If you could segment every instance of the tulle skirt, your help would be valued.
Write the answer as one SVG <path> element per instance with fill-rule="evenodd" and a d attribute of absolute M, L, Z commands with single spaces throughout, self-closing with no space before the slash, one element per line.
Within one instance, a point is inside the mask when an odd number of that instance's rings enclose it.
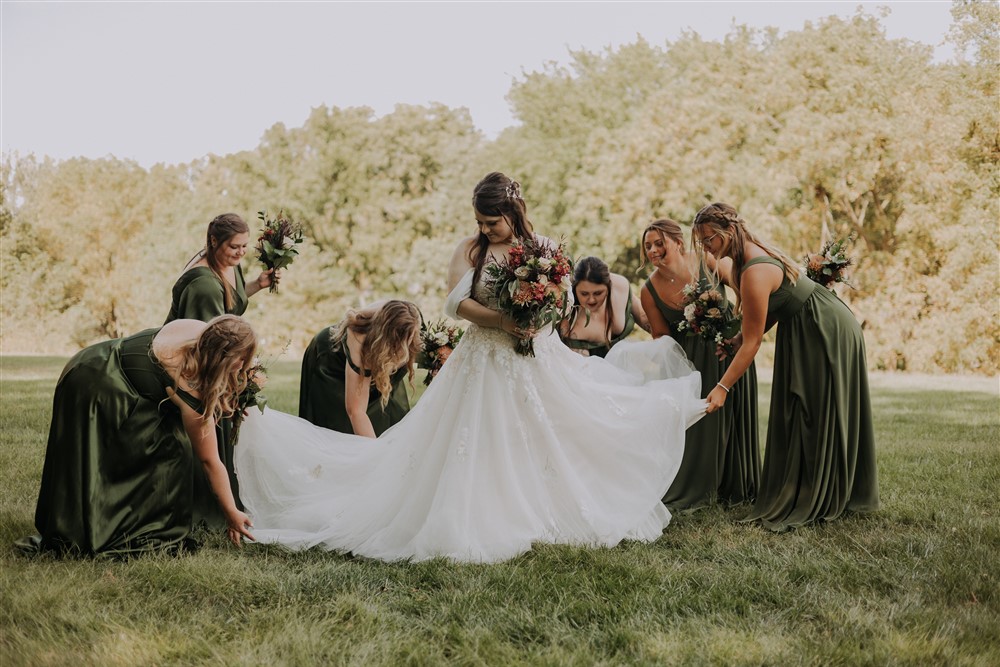
<path fill-rule="evenodd" d="M 321 548 L 388 561 L 444 558 L 461 562 L 497 562 L 516 556 L 539 542 L 611 547 L 624 539 L 657 540 L 671 517 L 660 501 L 675 476 L 683 454 L 685 429 L 704 414 L 699 375 L 672 338 L 617 344 L 605 359 L 583 357 L 569 350 L 556 335 L 543 333 L 535 340 L 535 357 L 519 356 L 506 332 L 472 326 L 409 415 L 374 440 L 323 429 L 280 411 L 251 412 L 243 426 L 235 455 L 242 496 L 255 525 L 254 534 L 261 543 L 279 543 L 295 549 Z"/>

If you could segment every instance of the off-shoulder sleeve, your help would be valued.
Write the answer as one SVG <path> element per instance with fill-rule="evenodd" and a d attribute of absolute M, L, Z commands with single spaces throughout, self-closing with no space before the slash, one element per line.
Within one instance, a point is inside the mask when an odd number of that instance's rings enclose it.
<path fill-rule="evenodd" d="M 474 271 L 471 267 L 459 281 L 446 299 L 444 306 L 445 315 L 453 319 L 461 319 L 457 311 L 460 303 L 471 296 L 472 281 Z"/>

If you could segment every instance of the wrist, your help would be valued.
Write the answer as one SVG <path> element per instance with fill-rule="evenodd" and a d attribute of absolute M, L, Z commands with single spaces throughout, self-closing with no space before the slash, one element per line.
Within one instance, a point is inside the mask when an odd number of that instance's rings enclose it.
<path fill-rule="evenodd" d="M 726 386 L 720 381 L 719 383 L 718 381 L 716 386 L 720 387 L 728 394 L 729 394 L 731 388 Z"/>

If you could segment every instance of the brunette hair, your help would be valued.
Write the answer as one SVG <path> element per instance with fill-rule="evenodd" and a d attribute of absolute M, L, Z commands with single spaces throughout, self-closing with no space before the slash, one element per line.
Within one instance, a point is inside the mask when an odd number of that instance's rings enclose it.
<path fill-rule="evenodd" d="M 361 347 L 360 367 L 371 370 L 371 380 L 380 393 L 380 403 L 383 408 L 387 405 L 392 388 L 391 375 L 397 370 L 400 350 L 406 350 L 407 356 L 405 364 L 411 384 L 415 373 L 415 359 L 421 348 L 420 339 L 421 314 L 418 308 L 411 302 L 399 300 L 389 300 L 376 310 L 351 310 L 334 328 L 331 334 L 331 341 L 334 346 L 347 345 L 346 339 L 348 330 L 365 337 Z"/>
<path fill-rule="evenodd" d="M 785 276 L 792 284 L 796 283 L 800 274 L 799 268 L 786 254 L 754 235 L 748 227 L 745 220 L 741 218 L 735 208 L 725 203 L 717 202 L 703 207 L 696 215 L 692 224 L 694 231 L 701 227 L 708 227 L 721 235 L 727 240 L 729 248 L 728 254 L 733 260 L 732 276 L 735 285 L 739 286 L 742 271 L 746 263 L 745 254 L 746 243 L 757 244 L 765 253 L 781 262 Z M 739 306 L 739 290 L 737 290 L 737 309 Z M 691 244 L 695 244 L 693 234 Z"/>
<path fill-rule="evenodd" d="M 208 225 L 206 236 L 206 244 L 203 253 L 209 267 L 222 283 L 224 294 L 224 304 L 227 311 L 232 309 L 234 299 L 232 286 L 223 273 L 224 268 L 217 258 L 217 251 L 232 237 L 242 233 L 249 233 L 249 228 L 246 222 L 236 213 L 227 213 L 216 216 Z"/>
<path fill-rule="evenodd" d="M 684 240 L 683 233 L 679 223 L 669 218 L 663 218 L 655 221 L 649 224 L 643 231 L 639 240 L 639 246 L 642 251 L 640 253 L 641 259 L 639 268 L 643 268 L 646 265 L 647 259 L 644 247 L 645 241 L 645 237 L 649 232 L 654 231 L 658 233 L 663 241 L 669 239 L 679 243 L 683 249 Z"/>
<path fill-rule="evenodd" d="M 527 216 L 526 204 L 521 195 L 520 184 L 499 172 L 491 172 L 481 179 L 474 189 L 472 199 L 474 209 L 484 216 L 503 216 L 512 228 L 515 238 L 522 240 L 533 237 L 533 227 Z M 472 288 L 474 292 L 486 259 L 486 254 L 490 243 L 488 237 L 480 232 L 470 250 L 468 258 L 474 269 Z"/>
<path fill-rule="evenodd" d="M 236 315 L 221 315 L 210 320 L 206 327 L 196 339 L 183 346 L 179 374 L 191 388 L 199 392 L 203 403 L 203 420 L 211 417 L 217 420 L 221 417 L 231 415 L 237 408 L 237 396 L 247 385 L 247 371 L 252 365 L 257 346 L 257 336 L 246 320 Z M 234 370 L 232 362 L 238 358 L 242 363 Z"/>
<path fill-rule="evenodd" d="M 607 288 L 606 305 L 606 318 L 605 341 L 610 345 L 611 334 L 613 323 L 612 288 L 611 275 L 608 265 L 602 260 L 596 257 L 589 256 L 579 260 L 576 264 L 574 271 L 572 283 L 574 300 L 575 304 L 569 325 L 570 331 L 575 324 L 580 310 L 578 297 L 576 291 L 578 283 L 582 281 L 603 285 Z"/>

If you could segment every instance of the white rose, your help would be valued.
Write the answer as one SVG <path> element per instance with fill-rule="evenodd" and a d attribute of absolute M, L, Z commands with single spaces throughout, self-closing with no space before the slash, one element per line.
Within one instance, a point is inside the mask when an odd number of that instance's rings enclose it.
<path fill-rule="evenodd" d="M 522 266 L 515 269 L 514 273 L 516 277 L 521 278 L 525 278 L 529 276 L 531 271 L 529 267 L 525 266 Z"/>
<path fill-rule="evenodd" d="M 686 306 L 684 310 L 684 315 L 687 320 L 693 320 L 694 316 L 695 316 L 696 304 L 693 303 Z"/>
<path fill-rule="evenodd" d="M 545 269 L 549 268 L 552 264 L 552 260 L 548 258 L 538 258 L 538 264 L 541 268 Z"/>
<path fill-rule="evenodd" d="M 537 282 L 542 285 L 546 285 L 549 281 L 547 276 L 543 274 L 538 276 Z"/>
<path fill-rule="evenodd" d="M 444 345 L 448 343 L 448 336 L 447 332 L 439 331 L 434 334 L 433 339 L 436 344 L 440 345 Z"/>

